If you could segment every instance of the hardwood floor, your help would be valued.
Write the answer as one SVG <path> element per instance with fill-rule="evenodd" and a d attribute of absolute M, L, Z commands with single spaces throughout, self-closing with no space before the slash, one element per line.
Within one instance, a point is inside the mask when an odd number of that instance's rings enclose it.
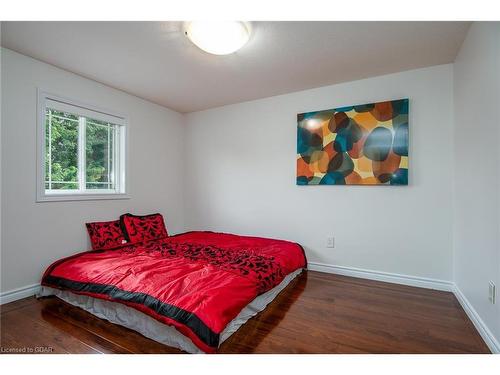
<path fill-rule="evenodd" d="M 249 321 L 220 346 L 219 353 L 489 353 L 488 349 L 452 293 L 436 291 L 309 271 L 296 279 L 261 313 Z M 53 297 L 38 300 L 32 297 L 1 306 L 1 345 L 3 353 L 16 348 L 57 353 L 181 353 L 176 349 L 167 347 L 126 328 L 109 323 Z"/>

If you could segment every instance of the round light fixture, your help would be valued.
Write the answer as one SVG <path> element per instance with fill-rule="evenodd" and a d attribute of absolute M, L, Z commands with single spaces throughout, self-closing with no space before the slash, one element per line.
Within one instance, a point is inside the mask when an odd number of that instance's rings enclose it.
<path fill-rule="evenodd" d="M 184 28 L 185 35 L 198 47 L 204 51 L 212 54 L 221 55 L 231 54 L 243 47 L 249 39 L 250 35 L 250 28 L 248 23 L 236 21 L 193 21 L 185 23 Z"/>

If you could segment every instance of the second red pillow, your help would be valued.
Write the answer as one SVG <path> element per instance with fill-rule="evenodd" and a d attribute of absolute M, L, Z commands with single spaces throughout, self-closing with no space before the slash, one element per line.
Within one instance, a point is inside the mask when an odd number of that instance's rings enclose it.
<path fill-rule="evenodd" d="M 168 235 L 162 215 L 158 213 L 149 215 L 139 216 L 128 213 L 120 216 L 120 224 L 126 239 L 131 243 L 143 242 L 168 237 Z"/>

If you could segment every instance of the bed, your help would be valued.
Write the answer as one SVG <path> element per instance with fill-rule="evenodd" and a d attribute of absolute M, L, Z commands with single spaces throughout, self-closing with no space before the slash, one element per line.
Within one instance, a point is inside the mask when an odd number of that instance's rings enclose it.
<path fill-rule="evenodd" d="M 172 236 L 129 244 L 117 248 L 83 252 L 55 262 L 46 271 L 42 279 L 41 297 L 54 295 L 99 317 L 134 330 L 161 343 L 192 353 L 215 353 L 220 345 L 250 318 L 264 309 L 308 264 L 302 246 L 289 241 L 202 231 L 195 231 Z"/>

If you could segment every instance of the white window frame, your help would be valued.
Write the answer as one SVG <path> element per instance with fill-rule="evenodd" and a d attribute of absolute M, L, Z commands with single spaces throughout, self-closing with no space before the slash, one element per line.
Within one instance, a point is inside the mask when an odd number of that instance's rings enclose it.
<path fill-rule="evenodd" d="M 127 158 L 128 152 L 128 121 L 126 116 L 102 109 L 92 105 L 81 103 L 72 99 L 65 98 L 37 89 L 38 102 L 37 109 L 37 193 L 36 202 L 63 201 L 100 200 L 123 199 L 130 199 L 127 188 L 128 188 Z M 115 148 L 115 161 L 117 164 L 119 181 L 115 181 L 118 188 L 108 190 L 100 189 L 96 192 L 84 189 L 80 190 L 59 190 L 56 192 L 46 192 L 45 186 L 46 124 L 46 108 L 51 108 L 88 117 L 118 125 L 119 136 L 117 141 L 121 144 Z M 79 160 L 83 160 L 83 165 L 85 165 L 85 150 L 80 146 L 83 144 L 82 137 L 85 137 L 85 127 L 80 120 L 79 127 L 80 125 L 78 148 Z M 85 169 L 80 168 L 79 171 L 80 176 L 79 181 L 85 181 L 86 173 Z M 75 107 L 77 107 L 77 113 L 75 113 Z M 55 104 L 58 108 L 53 108 Z"/>

